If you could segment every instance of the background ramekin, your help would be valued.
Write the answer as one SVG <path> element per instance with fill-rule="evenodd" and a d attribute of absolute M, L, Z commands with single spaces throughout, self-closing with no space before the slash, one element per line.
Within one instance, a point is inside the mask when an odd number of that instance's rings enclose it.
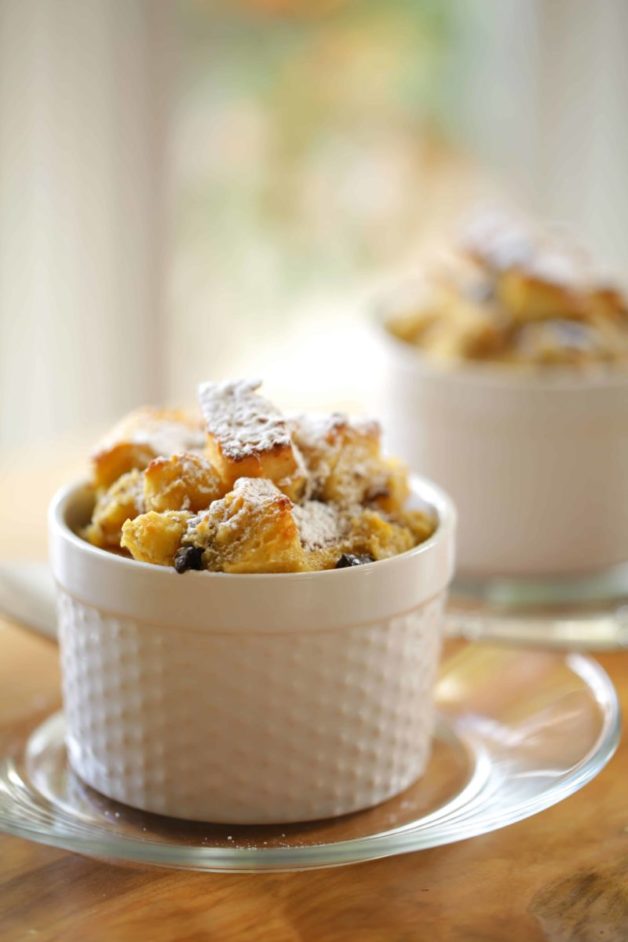
<path fill-rule="evenodd" d="M 432 726 L 431 690 L 439 656 L 444 598 L 452 574 L 455 513 L 446 495 L 426 481 L 414 480 L 413 502 L 432 506 L 440 521 L 435 536 L 418 547 L 395 558 L 360 567 L 307 574 L 237 575 L 191 572 L 182 576 L 169 569 L 136 562 L 93 548 L 73 532 L 87 517 L 93 499 L 87 486 L 70 487 L 57 495 L 50 509 L 51 560 L 59 596 L 59 624 L 68 751 L 71 765 L 84 781 L 109 797 L 144 810 L 182 818 L 232 823 L 262 823 L 300 821 L 338 815 L 371 806 L 403 790 L 422 773 L 428 757 Z"/>
<path fill-rule="evenodd" d="M 378 327 L 379 349 L 385 360 L 381 407 L 389 450 L 405 458 L 414 470 L 440 482 L 455 502 L 459 516 L 457 555 L 459 572 L 470 575 L 539 576 L 565 575 L 599 571 L 628 559 L 628 375 L 619 373 L 602 375 L 531 375 L 488 366 L 473 366 L 445 369 L 432 364 L 414 348 L 392 337 L 381 323 Z"/>

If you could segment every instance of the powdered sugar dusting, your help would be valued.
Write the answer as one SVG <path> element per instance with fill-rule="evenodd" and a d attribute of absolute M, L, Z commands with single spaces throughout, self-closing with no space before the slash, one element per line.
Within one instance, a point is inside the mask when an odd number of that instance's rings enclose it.
<path fill-rule="evenodd" d="M 346 503 L 360 503 L 364 496 L 369 481 L 375 473 L 374 466 L 381 463 L 378 454 L 381 427 L 376 420 L 368 419 L 353 420 L 340 412 L 329 415 L 299 415 L 291 419 L 291 426 L 296 443 L 303 451 L 309 476 L 308 497 L 330 499 L 326 489 L 333 476 L 333 499 Z"/>
<path fill-rule="evenodd" d="M 204 436 L 201 429 L 197 430 L 183 424 L 172 421 L 165 421 L 159 422 L 147 423 L 144 428 L 139 430 L 131 436 L 131 440 L 137 443 L 145 443 L 150 444 L 157 455 L 167 457 L 177 452 L 200 451 L 204 445 Z"/>
<path fill-rule="evenodd" d="M 350 429 L 357 434 L 367 436 L 379 436 L 382 428 L 377 420 L 368 418 L 360 419 L 352 419 L 342 412 L 335 412 L 330 414 L 309 413 L 292 416 L 290 422 L 299 442 L 306 448 L 319 449 L 325 445 L 332 445 L 340 433 L 346 429 Z"/>
<path fill-rule="evenodd" d="M 279 490 L 272 481 L 264 478 L 242 478 L 238 479 L 234 484 L 232 492 L 224 498 L 213 501 L 209 508 L 200 512 L 189 519 L 183 543 L 206 547 L 214 536 L 216 527 L 237 530 L 241 525 L 238 515 L 238 509 L 234 510 L 234 497 L 242 498 L 243 506 L 239 509 L 249 513 L 253 509 L 259 510 L 273 506 L 282 510 L 292 507 L 290 499 Z"/>
<path fill-rule="evenodd" d="M 287 422 L 274 406 L 255 392 L 262 384 L 257 380 L 241 380 L 236 382 L 204 383 L 199 386 L 199 400 L 209 434 L 218 441 L 224 454 L 235 460 L 285 447 L 292 446 Z"/>
<path fill-rule="evenodd" d="M 240 478 L 234 483 L 233 490 L 234 493 L 242 495 L 246 500 L 253 504 L 262 504 L 272 501 L 281 500 L 290 503 L 289 499 L 282 493 L 272 481 L 264 478 Z"/>
<path fill-rule="evenodd" d="M 493 268 L 499 271 L 528 264 L 534 255 L 534 238 L 529 228 L 520 221 L 499 212 L 484 212 L 477 215 L 469 221 L 462 235 L 461 243 L 463 248 Z"/>
<path fill-rule="evenodd" d="M 471 221 L 463 234 L 462 247 L 489 267 L 500 273 L 513 267 L 528 275 L 567 289 L 582 290 L 601 288 L 608 283 L 608 277 L 596 268 L 589 253 L 575 243 L 567 241 L 563 232 L 549 228 L 542 230 L 523 220 L 500 213 L 482 213 Z"/>
<path fill-rule="evenodd" d="M 167 457 L 177 452 L 192 451 L 200 451 L 204 447 L 205 437 L 200 421 L 196 421 L 178 410 L 163 410 L 146 407 L 135 410 L 118 423 L 101 441 L 96 448 L 96 454 L 106 451 L 122 443 L 149 446 L 156 456 Z"/>
<path fill-rule="evenodd" d="M 343 521 L 337 508 L 332 504 L 324 504 L 318 501 L 307 501 L 301 506 L 294 506 L 293 515 L 298 527 L 300 538 L 304 548 L 311 550 L 318 549 L 338 541 L 343 534 Z"/>

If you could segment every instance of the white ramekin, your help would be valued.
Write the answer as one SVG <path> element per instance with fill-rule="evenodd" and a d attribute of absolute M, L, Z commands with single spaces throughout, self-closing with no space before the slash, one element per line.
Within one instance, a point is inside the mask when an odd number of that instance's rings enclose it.
<path fill-rule="evenodd" d="M 53 500 L 50 512 L 51 559 L 59 597 L 59 622 L 68 751 L 72 767 L 85 782 L 109 797 L 144 810 L 189 819 L 231 823 L 293 822 L 338 815 L 374 805 L 406 788 L 425 769 L 432 730 L 432 686 L 439 656 L 444 598 L 452 574 L 455 514 L 449 499 L 428 481 L 413 481 L 413 502 L 432 507 L 440 520 L 435 535 L 419 547 L 391 559 L 359 567 L 306 574 L 240 575 L 194 572 L 179 575 L 166 568 L 136 562 L 92 547 L 73 532 L 88 516 L 93 499 L 87 486 L 68 487 Z"/>
<path fill-rule="evenodd" d="M 445 369 L 429 363 L 417 350 L 394 338 L 380 325 L 379 348 L 386 360 L 381 409 L 387 431 L 387 446 L 409 462 L 413 470 L 439 481 L 455 501 L 459 517 L 457 560 L 460 572 L 467 575 L 544 576 L 591 573 L 628 560 L 628 376 L 617 373 L 597 376 L 535 375 L 481 366 Z"/>

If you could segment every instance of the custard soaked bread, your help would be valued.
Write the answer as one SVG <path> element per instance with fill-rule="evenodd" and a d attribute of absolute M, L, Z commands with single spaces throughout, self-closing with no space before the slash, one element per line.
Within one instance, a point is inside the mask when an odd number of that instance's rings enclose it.
<path fill-rule="evenodd" d="M 143 495 L 146 509 L 161 512 L 168 510 L 189 510 L 194 512 L 204 509 L 213 501 L 223 496 L 227 490 L 227 486 L 216 469 L 207 458 L 200 454 L 190 452 L 154 458 L 144 472 Z"/>
<path fill-rule="evenodd" d="M 460 245 L 444 265 L 428 273 L 422 297 L 392 310 L 387 322 L 390 332 L 442 362 L 475 361 L 506 363 L 520 367 L 528 365 L 565 366 L 584 368 L 605 365 L 628 366 L 628 305 L 622 293 L 599 275 L 586 254 L 552 232 L 537 231 L 530 225 L 497 214 L 478 217 L 464 233 Z"/>
<path fill-rule="evenodd" d="M 307 495 L 319 501 L 336 503 L 340 505 L 374 505 L 385 511 L 396 512 L 408 499 L 409 491 L 406 466 L 395 459 L 384 459 L 381 454 L 381 428 L 378 422 L 371 420 L 353 420 L 339 412 L 322 416 L 300 415 L 291 421 L 292 435 L 305 459 L 309 478 Z"/>
<path fill-rule="evenodd" d="M 133 469 L 144 469 L 155 457 L 171 455 L 176 452 L 201 450 L 204 445 L 204 436 L 200 420 L 196 417 L 192 417 L 182 410 L 145 407 L 134 411 L 121 420 L 97 446 L 92 456 L 92 479 L 97 488 L 108 488 L 120 475 Z"/>
<path fill-rule="evenodd" d="M 278 489 L 271 480 L 259 478 L 239 478 L 230 492 L 223 498 L 212 503 L 209 508 L 191 520 L 183 539 L 183 545 L 201 548 L 203 555 L 203 568 L 215 571 L 249 573 L 262 572 L 298 571 L 304 569 L 303 551 L 291 500 Z"/>
<path fill-rule="evenodd" d="M 305 487 L 306 476 L 303 461 L 291 437 L 288 422 L 272 404 L 257 394 L 260 381 L 243 381 L 202 384 L 199 390 L 199 399 L 208 434 L 207 453 L 223 480 L 231 486 L 240 477 L 263 477 L 275 482 L 280 489 L 292 496 L 297 496 Z"/>
<path fill-rule="evenodd" d="M 162 513 L 151 511 L 125 521 L 123 528 L 120 545 L 122 549 L 126 549 L 134 558 L 143 562 L 166 566 L 175 565 L 175 557 L 179 550 L 190 519 L 192 515 L 186 511 L 166 511 Z"/>
<path fill-rule="evenodd" d="M 122 526 L 127 519 L 131 519 L 142 513 L 145 509 L 143 476 L 139 470 L 135 469 L 123 474 L 107 489 L 102 489 L 97 498 L 90 524 L 86 529 L 84 535 L 94 545 L 102 547 L 116 548 L 120 546 Z"/>
<path fill-rule="evenodd" d="M 203 383 L 199 395 L 206 428 L 199 437 L 195 418 L 175 422 L 176 434 L 158 441 L 155 430 L 156 410 L 143 410 L 148 427 L 144 429 L 136 413 L 112 433 L 110 452 L 124 442 L 127 460 L 108 463 L 107 474 L 102 475 L 104 449 L 100 449 L 94 475 L 96 496 L 93 516 L 81 535 L 101 548 L 129 554 L 138 561 L 174 567 L 180 574 L 190 569 L 230 573 L 305 572 L 377 561 L 410 549 L 431 536 L 436 523 L 428 513 L 406 507 L 409 489 L 405 466 L 381 455 L 381 431 L 377 422 L 351 419 L 343 415 L 286 417 L 257 393 L 258 382 Z M 174 437 L 192 434 L 193 449 L 177 450 Z M 148 456 L 160 443 L 166 453 Z M 128 446 L 139 443 L 146 450 L 133 452 Z M 124 469 L 111 481 L 115 466 Z"/>

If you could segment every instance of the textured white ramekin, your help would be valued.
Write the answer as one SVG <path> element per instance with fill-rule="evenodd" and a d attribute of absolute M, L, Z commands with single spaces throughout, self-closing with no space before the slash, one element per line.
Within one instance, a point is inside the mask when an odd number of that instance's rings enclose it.
<path fill-rule="evenodd" d="M 460 571 L 468 575 L 541 576 L 594 572 L 628 560 L 628 375 L 617 373 L 604 376 L 534 375 L 482 366 L 443 369 L 431 364 L 415 349 L 393 338 L 380 324 L 379 347 L 386 359 L 382 409 L 390 452 L 403 456 L 417 472 L 439 481 L 455 501 L 459 516 L 457 560 Z"/>
<path fill-rule="evenodd" d="M 360 567 L 306 574 L 240 575 L 193 572 L 180 575 L 169 569 L 136 562 L 94 548 L 72 532 L 87 518 L 93 497 L 85 485 L 66 489 L 53 500 L 50 512 L 51 559 L 59 594 L 59 623 L 68 749 L 71 765 L 84 781 L 109 797 L 141 809 L 182 818 L 233 823 L 293 822 L 338 815 L 371 806 L 405 789 L 425 769 L 432 730 L 432 686 L 439 656 L 444 598 L 453 567 L 455 513 L 446 495 L 426 481 L 413 481 L 413 502 L 432 506 L 440 521 L 435 535 L 422 545 L 395 558 Z"/>

